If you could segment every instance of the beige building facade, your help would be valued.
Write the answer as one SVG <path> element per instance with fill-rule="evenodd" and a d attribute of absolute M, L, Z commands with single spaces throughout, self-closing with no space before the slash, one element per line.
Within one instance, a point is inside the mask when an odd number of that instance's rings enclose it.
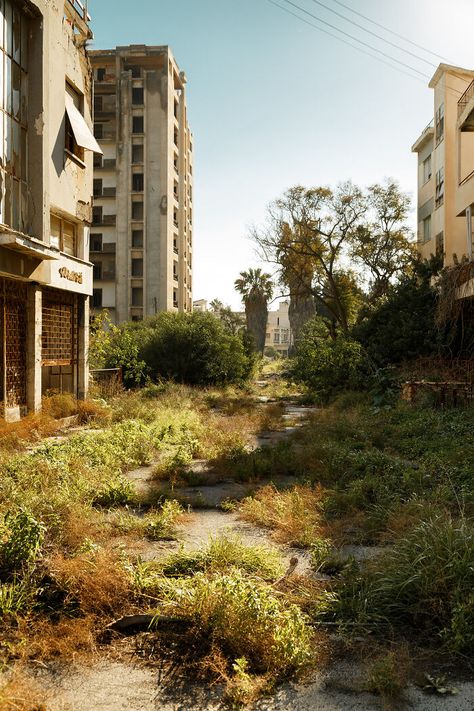
<path fill-rule="evenodd" d="M 106 308 L 115 324 L 129 320 L 138 320 L 161 311 L 192 311 L 193 195 L 193 139 L 188 125 L 186 99 L 186 76 L 180 71 L 169 47 L 133 45 L 109 50 L 98 50 L 90 53 L 94 79 L 94 133 L 104 153 L 95 160 L 93 224 L 91 239 L 91 259 L 94 265 L 94 284 L 93 311 Z"/>
<path fill-rule="evenodd" d="M 289 301 L 280 301 L 277 311 L 268 311 L 265 348 L 273 348 L 281 355 L 288 356 L 290 347 L 293 345 L 293 337 L 289 319 Z"/>
<path fill-rule="evenodd" d="M 78 0 L 67 0 L 53 4 L 45 0 L 26 1 L 5 0 L 0 15 L 0 74 L 4 91 L 0 103 L 0 143 L 2 154 L 0 174 L 0 318 L 1 322 L 0 395 L 1 415 L 7 419 L 16 419 L 27 412 L 40 409 L 42 394 L 49 389 L 69 391 L 82 398 L 86 396 L 88 380 L 87 352 L 89 312 L 89 296 L 92 292 L 92 266 L 88 260 L 94 149 L 100 150 L 93 137 L 91 115 L 91 78 L 84 45 L 91 36 L 87 11 Z"/>
<path fill-rule="evenodd" d="M 448 266 L 467 258 L 472 260 L 472 213 L 474 209 L 474 71 L 441 63 L 429 83 L 434 95 L 434 107 L 433 118 L 412 147 L 418 158 L 418 250 L 422 257 L 428 259 L 432 254 L 444 255 L 444 265 Z"/>

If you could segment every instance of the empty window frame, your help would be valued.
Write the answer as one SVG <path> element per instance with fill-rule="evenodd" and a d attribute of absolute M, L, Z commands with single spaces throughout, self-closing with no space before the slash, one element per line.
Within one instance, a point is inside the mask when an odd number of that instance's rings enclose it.
<path fill-rule="evenodd" d="M 105 80 L 106 73 L 106 69 L 103 67 L 101 67 L 96 69 L 96 80 L 100 82 Z"/>
<path fill-rule="evenodd" d="M 141 87 L 133 87 L 132 90 L 132 105 L 136 105 L 140 106 L 144 104 L 144 89 Z"/>
<path fill-rule="evenodd" d="M 102 295 L 103 293 L 101 288 L 97 288 L 99 289 L 93 289 L 92 302 L 92 307 L 95 308 L 101 308 L 102 306 L 103 300 Z"/>
<path fill-rule="evenodd" d="M 100 261 L 99 263 L 95 263 L 93 266 L 93 279 L 96 280 L 102 280 L 102 264 Z"/>
<path fill-rule="evenodd" d="M 144 214 L 144 207 L 143 202 L 132 202 L 132 219 L 135 220 L 143 220 Z"/>
<path fill-rule="evenodd" d="M 131 296 L 132 306 L 138 307 L 142 307 L 143 305 L 143 288 L 141 287 L 132 287 L 131 292 Z"/>
<path fill-rule="evenodd" d="M 132 163 L 135 164 L 139 163 L 143 163 L 144 159 L 144 146 L 141 144 L 135 144 L 133 145 L 132 146 Z"/>
<path fill-rule="evenodd" d="M 98 233 L 94 233 L 96 234 L 91 234 L 90 241 L 90 251 L 93 252 L 102 252 L 103 244 L 103 235 Z"/>
<path fill-rule="evenodd" d="M 96 197 L 100 197 L 102 194 L 103 184 L 103 180 L 101 179 L 94 179 L 93 182 L 93 196 Z"/>
<path fill-rule="evenodd" d="M 93 224 L 99 225 L 103 223 L 103 207 L 101 206 L 93 206 Z"/>
<path fill-rule="evenodd" d="M 143 277 L 143 259 L 139 258 L 133 258 L 131 261 L 131 271 L 132 277 L 139 277 L 137 278 Z"/>
<path fill-rule="evenodd" d="M 77 225 L 74 223 L 54 214 L 51 214 L 50 219 L 50 245 L 57 248 L 62 252 L 70 256 L 76 256 L 77 242 Z"/>
<path fill-rule="evenodd" d="M 132 176 L 132 191 L 135 192 L 143 192 L 144 188 L 144 177 L 143 173 L 133 173 Z"/>
<path fill-rule="evenodd" d="M 132 133 L 137 134 L 143 134 L 144 132 L 144 117 L 142 116 L 133 116 L 132 119 Z"/>
<path fill-rule="evenodd" d="M 132 247 L 135 248 L 139 249 L 143 248 L 143 230 L 139 229 L 141 230 L 132 230 Z"/>

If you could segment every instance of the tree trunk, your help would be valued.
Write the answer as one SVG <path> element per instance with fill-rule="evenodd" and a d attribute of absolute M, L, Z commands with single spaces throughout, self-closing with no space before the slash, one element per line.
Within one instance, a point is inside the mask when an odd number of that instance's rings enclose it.
<path fill-rule="evenodd" d="M 293 337 L 294 344 L 296 344 L 301 334 L 302 329 L 308 320 L 309 320 L 316 315 L 316 311 L 314 299 L 312 295 L 297 296 L 296 294 L 291 296 L 288 314 Z"/>
<path fill-rule="evenodd" d="M 265 346 L 266 329 L 267 325 L 268 311 L 267 306 L 265 301 L 257 302 L 253 301 L 246 304 L 246 319 L 247 329 L 254 339 L 254 343 L 255 351 L 263 354 Z"/>

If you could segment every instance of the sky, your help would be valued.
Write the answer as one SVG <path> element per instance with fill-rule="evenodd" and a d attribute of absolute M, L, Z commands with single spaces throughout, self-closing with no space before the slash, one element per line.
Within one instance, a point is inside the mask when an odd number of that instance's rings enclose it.
<path fill-rule="evenodd" d="M 440 60 L 365 21 L 332 0 L 320 0 L 329 7 L 418 56 L 414 57 L 389 45 L 321 7 L 315 0 L 292 0 L 300 7 L 413 68 L 398 65 L 399 71 L 314 28 L 265 0 L 88 0 L 94 38 L 91 48 L 101 49 L 130 44 L 170 45 L 180 68 L 186 72 L 188 115 L 194 138 L 194 193 L 193 299 L 218 299 L 238 309 L 241 302 L 232 285 L 242 270 L 259 265 L 271 273 L 273 266 L 260 263 L 248 229 L 263 222 L 267 204 L 293 185 L 332 185 L 350 179 L 363 187 L 393 177 L 416 200 L 416 158 L 409 149 L 433 115 L 433 95 L 427 84 Z M 347 6 L 459 66 L 474 68 L 474 46 L 472 42 L 474 0 L 343 0 Z M 274 0 L 315 25 L 319 22 L 282 0 Z M 355 41 L 326 26 L 321 26 L 354 45 Z"/>

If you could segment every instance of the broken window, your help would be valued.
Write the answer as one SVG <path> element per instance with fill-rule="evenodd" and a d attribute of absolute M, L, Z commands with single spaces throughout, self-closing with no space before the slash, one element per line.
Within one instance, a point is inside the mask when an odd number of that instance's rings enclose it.
<path fill-rule="evenodd" d="M 132 104 L 135 105 L 143 105 L 144 101 L 144 89 L 140 87 L 133 87 L 132 90 Z"/>
<path fill-rule="evenodd" d="M 135 248 L 143 248 L 143 230 L 132 230 L 132 247 Z"/>
<path fill-rule="evenodd" d="M 92 304 L 93 308 L 101 308 L 102 306 L 102 289 L 93 289 Z"/>
<path fill-rule="evenodd" d="M 137 220 L 142 220 L 143 218 L 144 211 L 143 210 L 143 203 L 141 202 L 133 202 L 132 205 L 132 219 Z"/>
<path fill-rule="evenodd" d="M 65 123 L 65 148 L 67 153 L 82 162 L 84 158 L 84 150 L 86 149 L 101 154 L 102 152 L 91 130 L 87 124 L 82 113 L 83 107 L 83 97 L 66 81 L 65 108 L 66 108 Z"/>
<path fill-rule="evenodd" d="M 90 251 L 93 252 L 102 252 L 103 236 L 102 234 L 97 233 L 95 234 L 91 234 L 90 243 Z"/>
<path fill-rule="evenodd" d="M 50 245 L 70 256 L 76 256 L 77 240 L 77 225 L 74 223 L 54 214 L 51 214 L 50 219 Z"/>
<path fill-rule="evenodd" d="M 144 175 L 141 173 L 136 173 L 132 174 L 132 191 L 137 192 L 143 192 L 144 188 Z"/>
<path fill-rule="evenodd" d="M 132 306 L 137 306 L 142 307 L 143 305 L 143 288 L 139 287 L 132 287 Z"/>
<path fill-rule="evenodd" d="M 142 144 L 134 144 L 136 145 L 132 145 L 132 163 L 143 163 L 144 157 L 144 148 Z"/>
<path fill-rule="evenodd" d="M 131 267 L 132 277 L 143 277 L 143 259 L 139 258 L 135 258 L 133 259 L 132 260 Z"/>

